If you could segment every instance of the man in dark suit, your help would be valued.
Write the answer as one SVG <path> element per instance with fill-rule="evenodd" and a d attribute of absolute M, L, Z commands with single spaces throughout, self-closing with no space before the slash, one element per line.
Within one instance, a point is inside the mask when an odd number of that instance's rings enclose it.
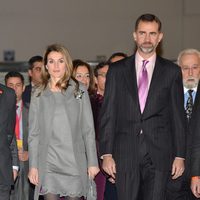
<path fill-rule="evenodd" d="M 195 200 L 196 198 L 192 193 L 190 189 L 190 184 L 191 154 L 191 147 L 196 125 L 196 120 L 200 115 L 198 108 L 200 104 L 200 89 L 199 85 L 200 71 L 200 52 L 195 49 L 185 49 L 179 53 L 178 60 L 178 64 L 181 68 L 183 77 L 184 95 L 184 107 L 186 112 L 187 122 L 186 147 L 186 151 L 185 170 L 183 176 L 182 176 L 175 180 L 170 179 L 167 188 L 167 200 Z"/>
<path fill-rule="evenodd" d="M 182 76 L 180 68 L 170 61 L 156 55 L 156 48 L 163 36 L 161 29 L 161 22 L 157 17 L 151 14 L 144 14 L 137 19 L 133 36 L 138 48 L 136 53 L 132 56 L 112 64 L 110 64 L 107 76 L 105 93 L 101 111 L 100 124 L 100 150 L 103 160 L 103 169 L 116 180 L 117 191 L 119 200 L 136 200 L 140 199 L 149 200 L 161 200 L 165 199 L 165 192 L 167 180 L 171 174 L 174 179 L 182 175 L 184 169 L 185 147 L 185 123 L 183 101 L 183 93 Z"/>
<path fill-rule="evenodd" d="M 27 103 L 30 103 L 31 95 L 32 91 L 33 93 L 34 88 L 41 84 L 41 71 L 43 64 L 43 58 L 40 56 L 34 56 L 30 58 L 28 62 L 29 66 L 28 75 L 29 73 L 30 80 L 30 84 L 25 87 L 25 90 L 23 94 L 23 101 Z"/>
<path fill-rule="evenodd" d="M 186 159 L 186 171 L 188 171 L 186 179 L 187 181 L 187 190 L 189 190 L 189 185 L 190 179 L 192 176 L 191 184 L 191 188 L 194 195 L 189 199 L 195 199 L 200 198 L 200 125 L 199 127 L 200 121 L 200 84 L 199 80 L 200 76 L 200 52 L 197 50 L 193 49 L 189 49 L 182 52 L 179 57 L 181 67 L 182 67 L 183 75 L 183 80 L 185 76 L 184 86 L 190 90 L 192 90 L 192 97 L 194 104 L 191 111 L 191 118 L 189 121 L 187 137 L 187 149 L 188 151 Z"/>
<path fill-rule="evenodd" d="M 13 189 L 11 192 L 10 200 L 29 200 L 29 194 L 30 184 L 28 178 L 29 165 L 28 164 L 28 114 L 29 104 L 22 101 L 22 94 L 24 90 L 25 86 L 24 85 L 24 79 L 23 75 L 18 72 L 14 71 L 11 71 L 6 74 L 5 78 L 5 82 L 6 86 L 11 88 L 15 90 L 17 100 L 16 119 L 15 132 L 17 141 L 18 153 L 20 168 L 17 179 L 15 182 Z"/>
<path fill-rule="evenodd" d="M 14 135 L 15 125 L 15 117 L 16 103 L 15 105 L 16 99 L 15 94 L 13 90 L 8 88 L 1 84 L 0 85 L 0 200 L 9 200 L 9 193 L 12 185 L 17 175 L 18 165 L 18 160 L 16 142 Z"/>

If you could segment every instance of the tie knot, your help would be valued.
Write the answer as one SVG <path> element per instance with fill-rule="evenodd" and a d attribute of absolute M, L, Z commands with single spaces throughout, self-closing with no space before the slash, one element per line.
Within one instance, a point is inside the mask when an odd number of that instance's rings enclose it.
<path fill-rule="evenodd" d="M 188 90 L 188 92 L 189 96 L 192 96 L 193 90 L 189 89 L 191 90 Z"/>
<path fill-rule="evenodd" d="M 147 63 L 150 61 L 146 60 L 141 61 L 143 62 L 142 67 L 143 68 L 145 68 L 147 64 Z"/>

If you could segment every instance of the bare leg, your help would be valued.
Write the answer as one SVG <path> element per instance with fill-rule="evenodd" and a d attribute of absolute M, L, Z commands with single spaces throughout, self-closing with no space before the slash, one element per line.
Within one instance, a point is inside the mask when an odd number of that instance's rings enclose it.
<path fill-rule="evenodd" d="M 65 200 L 83 200 L 83 198 L 81 197 L 71 197 L 67 196 L 66 198 L 65 196 Z"/>
<path fill-rule="evenodd" d="M 59 195 L 54 194 L 50 193 L 44 195 L 44 200 L 59 200 Z"/>

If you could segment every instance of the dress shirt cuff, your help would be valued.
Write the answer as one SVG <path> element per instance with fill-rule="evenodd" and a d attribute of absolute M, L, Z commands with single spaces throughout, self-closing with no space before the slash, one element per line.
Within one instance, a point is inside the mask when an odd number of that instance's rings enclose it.
<path fill-rule="evenodd" d="M 19 167 L 17 166 L 13 166 L 13 170 L 19 171 L 17 170 L 19 170 Z"/>
<path fill-rule="evenodd" d="M 190 179 L 195 180 L 200 180 L 200 176 L 194 176 Z"/>
<path fill-rule="evenodd" d="M 102 159 L 107 156 L 112 158 L 112 154 L 105 154 L 100 157 Z"/>
<path fill-rule="evenodd" d="M 175 159 L 185 160 L 185 158 L 179 157 L 175 157 Z"/>

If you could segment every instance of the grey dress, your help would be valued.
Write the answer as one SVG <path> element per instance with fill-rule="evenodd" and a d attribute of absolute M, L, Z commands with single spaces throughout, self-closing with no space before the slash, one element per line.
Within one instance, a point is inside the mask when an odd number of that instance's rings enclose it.
<path fill-rule="evenodd" d="M 44 176 L 44 180 L 42 184 L 40 193 L 43 194 L 51 193 L 56 194 L 60 194 L 60 196 L 68 196 L 75 197 L 75 196 L 79 197 L 83 196 L 82 188 L 81 183 L 81 179 L 75 158 L 74 153 L 72 141 L 72 134 L 70 127 L 68 116 L 65 110 L 64 105 L 64 95 L 60 92 L 52 92 L 55 99 L 55 105 L 54 116 L 52 125 L 53 129 L 52 130 L 52 134 L 49 143 L 47 156 L 46 167 Z"/>

